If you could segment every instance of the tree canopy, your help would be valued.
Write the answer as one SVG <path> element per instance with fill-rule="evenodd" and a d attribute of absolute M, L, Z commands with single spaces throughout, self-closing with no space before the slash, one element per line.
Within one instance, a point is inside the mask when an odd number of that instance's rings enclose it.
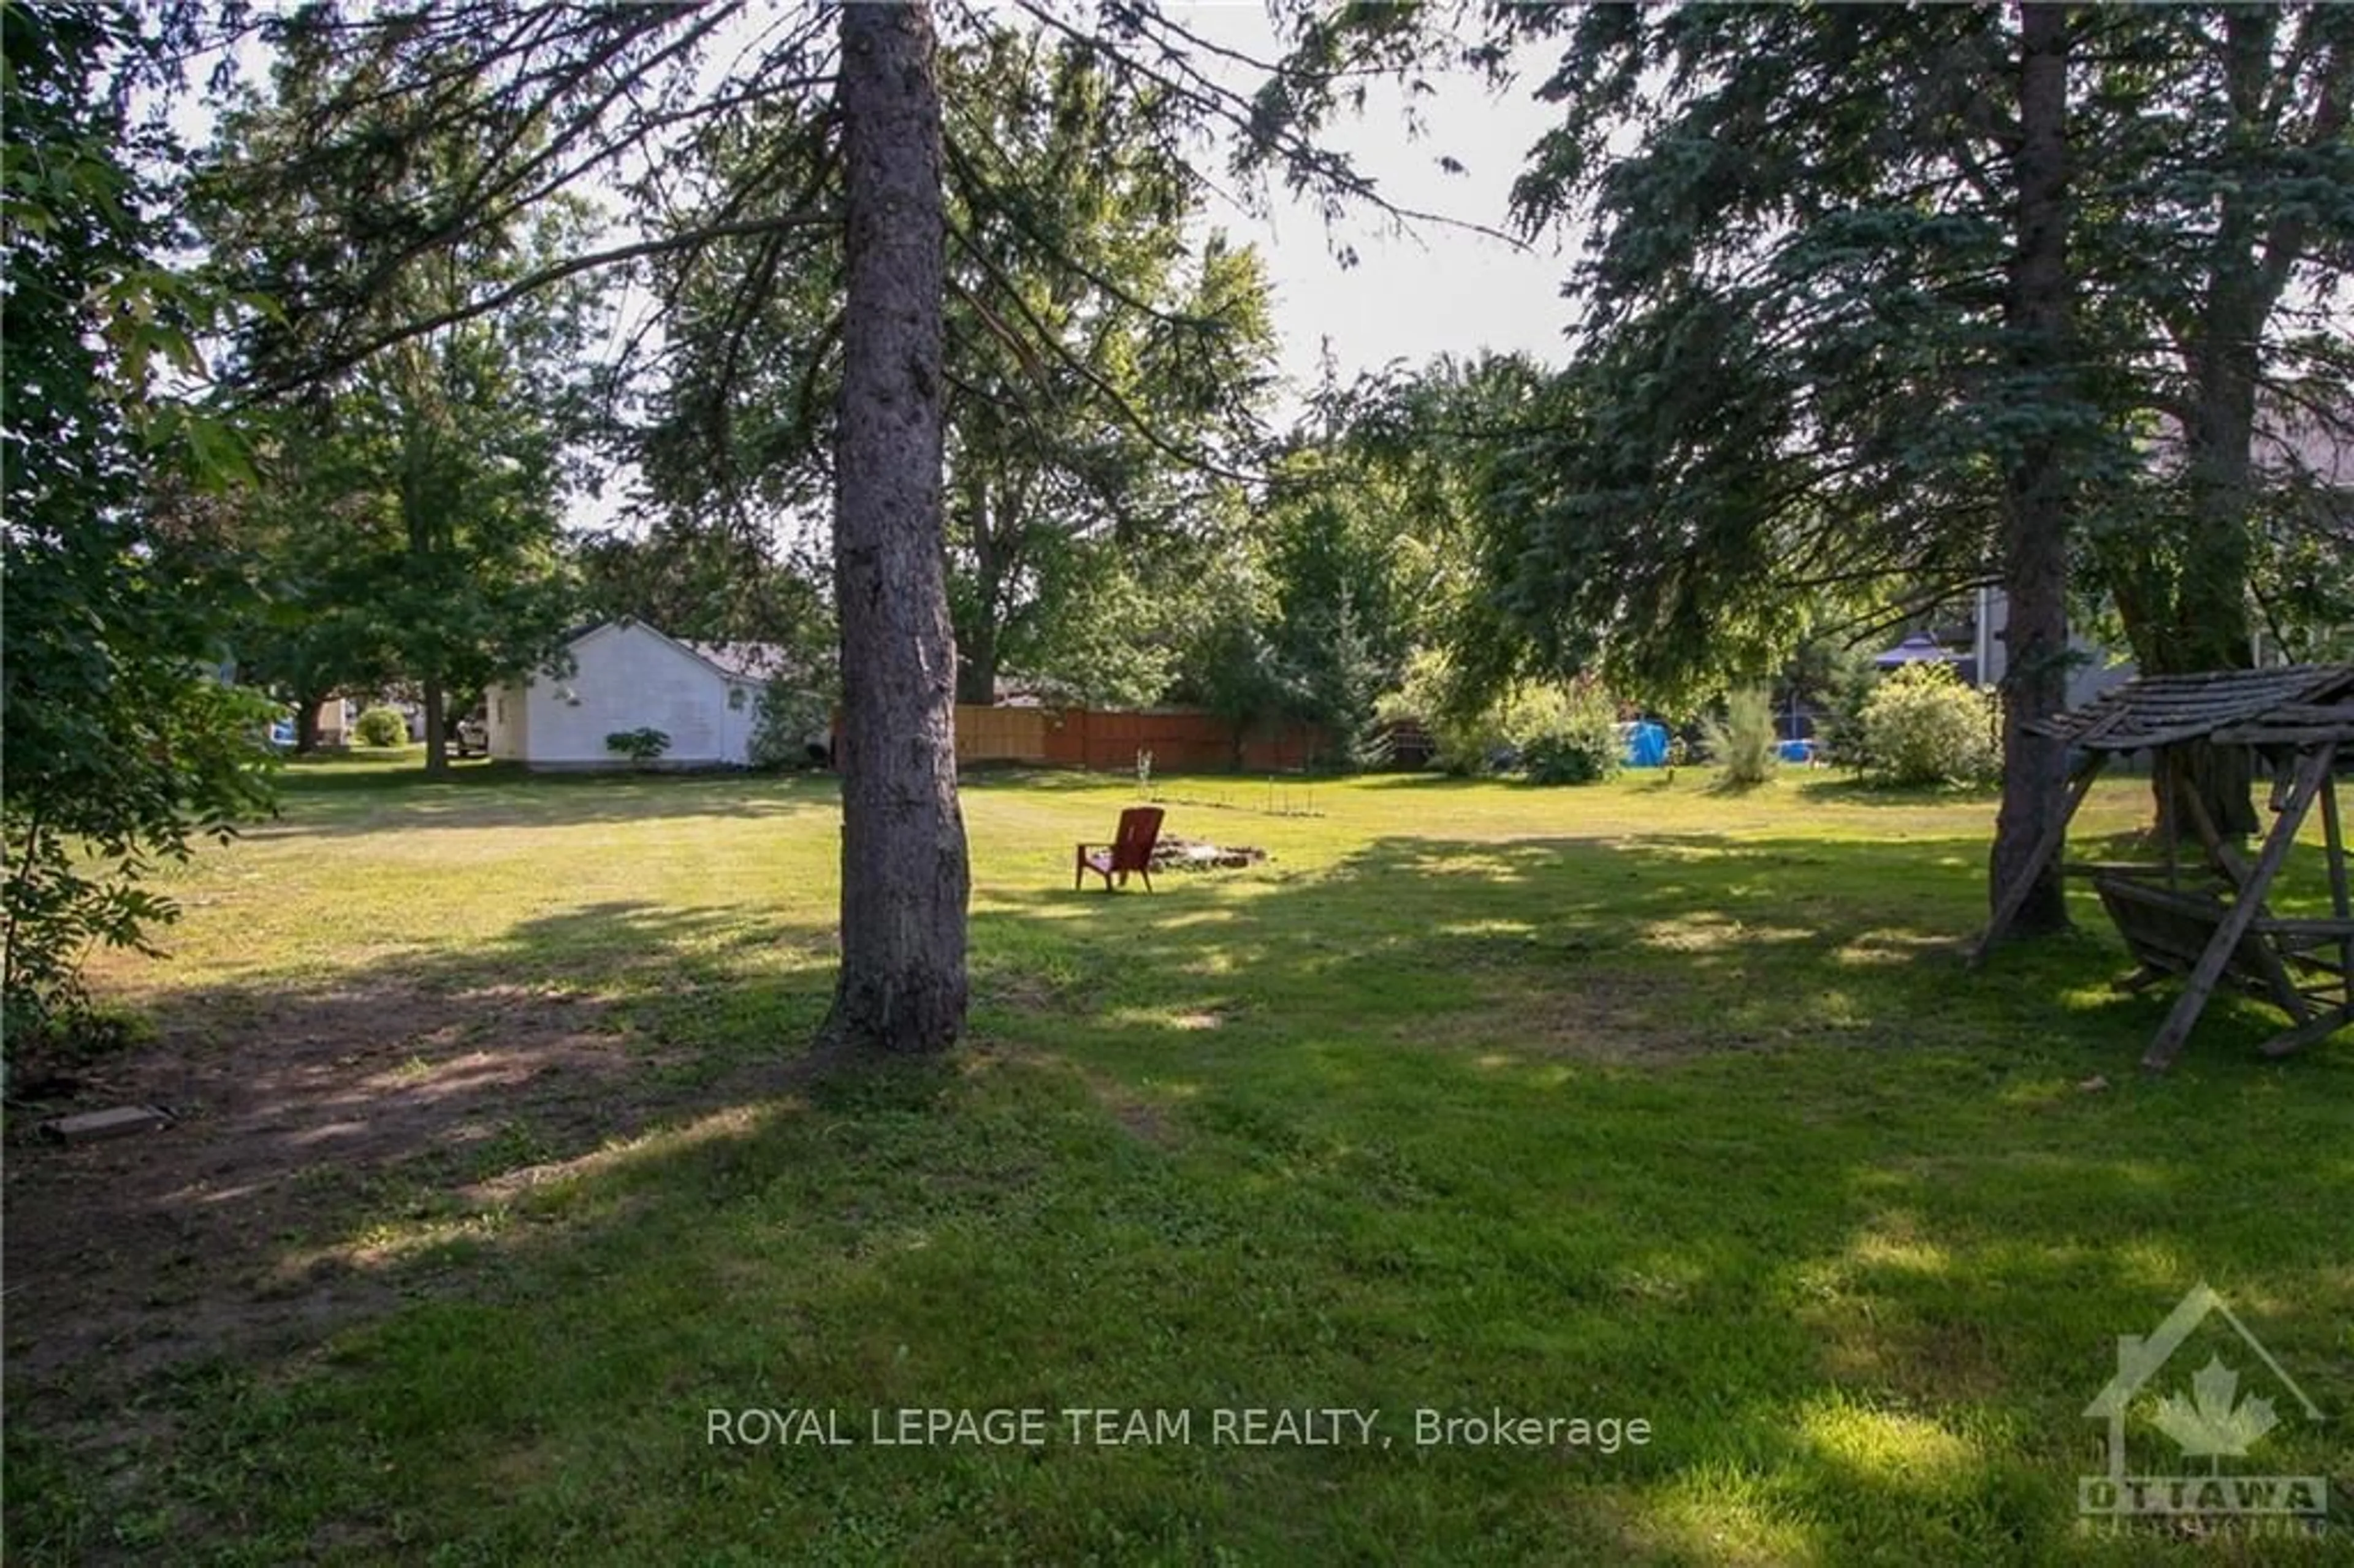
<path fill-rule="evenodd" d="M 2246 663 L 2254 606 L 2316 602 L 2314 562 L 2342 556 L 2345 529 L 2295 463 L 2252 464 L 2266 401 L 2323 453 L 2352 438 L 2338 268 L 2349 233 L 2347 16 L 2327 6 L 2071 12 L 2023 6 L 1502 9 L 1478 45 L 1428 34 L 1422 45 L 1498 60 L 1505 42 L 1557 37 L 1560 63 L 1538 90 L 1563 111 L 1515 190 L 1525 228 L 1583 228 L 1588 238 L 1573 276 L 1575 362 L 1508 441 L 1482 518 L 1490 675 L 1516 662 L 1606 669 L 1638 689 L 1665 693 L 1771 667 L 1808 628 L 1802 607 L 1844 602 L 1859 624 L 1920 612 L 1984 584 L 2009 596 L 2009 756 L 2003 842 L 2015 852 L 2056 803 L 2058 772 L 2026 726 L 2059 701 L 2065 571 L 2113 601 L 2147 668 Z M 1407 48 L 1416 22 L 1349 16 L 1305 30 L 1303 52 Z M 2212 781 L 2218 819 L 2246 822 L 2244 776 Z"/>
<path fill-rule="evenodd" d="M 176 910 L 149 879 L 159 861 L 185 857 L 203 836 L 225 836 L 270 802 L 261 736 L 268 711 L 222 680 L 217 546 L 200 491 L 235 454 L 228 434 L 164 390 L 165 372 L 193 372 L 207 302 L 159 260 L 174 235 L 144 165 L 174 154 L 165 133 L 130 111 L 130 87 L 154 61 L 162 41 L 126 12 L 0 5 L 7 69 L 0 79 L 0 117 L 7 126 L 0 223 L 7 283 L 0 358 L 0 530 L 7 556 L 0 585 L 0 705 L 7 763 L 0 835 L 5 841 L 5 1033 L 37 1036 L 78 1010 L 80 964 L 94 944 L 143 945 Z"/>
<path fill-rule="evenodd" d="M 1199 181 L 1149 132 L 1159 100 L 1116 101 L 1107 73 L 1078 44 L 999 26 L 942 55 L 948 260 L 948 523 L 961 702 L 991 703 L 1002 669 L 1046 689 L 1099 701 L 1150 701 L 1168 682 L 1169 617 L 1158 614 L 1217 545 L 1218 485 L 1235 483 L 1254 458 L 1273 347 L 1265 284 L 1255 258 L 1204 226 Z M 644 446 L 663 498 L 673 507 L 733 517 L 758 504 L 790 512 L 827 483 L 843 307 L 839 248 L 817 237 L 798 238 L 790 278 L 772 277 L 775 237 L 746 235 L 673 257 L 657 266 L 664 292 L 696 302 L 671 343 Z M 695 147 L 704 205 L 673 215 L 679 228 L 705 226 L 749 169 L 791 170 L 794 182 L 822 184 L 801 164 L 825 156 L 794 122 L 762 119 Z"/>
<path fill-rule="evenodd" d="M 949 394 L 1035 416 L 1000 428 L 1053 437 L 1055 482 L 1136 468 L 1142 446 L 1201 442 L 1157 421 L 1226 418 L 1232 361 L 1172 318 L 1247 323 L 1252 279 L 1239 253 L 1211 249 L 1181 283 L 1165 244 L 1170 184 L 1207 132 L 1237 133 L 1259 164 L 1334 202 L 1372 193 L 1355 169 L 1267 118 L 1247 91 L 1225 84 L 1183 23 L 1151 7 L 1116 7 L 1090 19 L 1051 4 L 1022 4 L 1021 16 L 1060 50 L 1066 92 L 1026 101 L 940 62 L 928 5 L 760 14 L 743 7 L 578 7 L 497 0 L 377 12 L 323 3 L 259 22 L 297 78 L 319 82 L 278 162 L 287 180 L 336 192 L 334 221 L 271 283 L 277 325 L 250 380 L 262 392 L 321 385 L 408 342 L 491 316 L 532 292 L 595 269 L 627 266 L 653 302 L 641 335 L 645 355 L 704 371 L 674 377 L 660 417 L 691 440 L 648 446 L 649 472 L 788 509 L 830 489 L 844 702 L 844 966 L 830 1038 L 865 1049 L 938 1048 L 961 1022 L 963 861 L 947 714 L 953 697 L 948 582 L 927 564 L 947 551 L 937 487 Z M 446 257 L 482 249 L 542 201 L 599 185 L 628 205 L 632 234 L 579 242 L 517 273 L 447 270 Z M 957 387 L 927 324 L 949 276 L 928 282 L 914 253 L 949 243 L 946 184 L 959 181 L 958 252 L 993 290 L 959 291 L 966 344 L 996 339 L 1007 355 L 973 388 Z M 1097 214 L 1058 212 L 1047 191 L 989 184 L 1109 147 L 1113 176 L 1077 184 L 1081 198 L 1132 201 L 1150 225 L 1106 222 L 1111 255 L 1040 242 L 1042 230 Z M 1025 145 L 1006 170 L 993 169 L 957 128 L 994 117 Z M 1002 32 L 993 16 L 962 5 L 943 8 L 952 61 Z M 1125 409 L 1115 438 L 1101 418 L 1056 428 L 1067 406 L 1107 397 L 1165 404 Z M 431 182 L 406 177 L 451 143 L 469 149 L 465 164 Z M 970 544 L 1002 540 L 995 499 L 966 514 Z M 420 300 L 408 281 L 421 272 L 453 279 L 455 292 Z M 914 141 L 897 155 L 857 138 L 882 124 Z M 839 329 L 824 309 L 832 254 L 843 278 Z M 976 628 L 1021 608 L 969 596 Z M 1098 346 L 1087 330 L 1130 312 L 1131 327 Z M 837 408 L 830 450 L 809 437 L 826 407 Z M 758 326 L 790 352 L 747 355 Z M 837 330 L 841 381 L 827 387 Z"/>
<path fill-rule="evenodd" d="M 1157 5 L 644 6 L 436 0 L 391 10 L 332 3 L 209 18 L 270 51 L 269 92 L 231 107 L 195 204 L 209 258 L 196 291 L 152 260 L 177 240 L 143 182 L 179 150 L 142 143 L 105 72 L 145 46 L 129 13 L 11 9 L 10 279 L 12 411 L 79 377 L 90 394 L 11 419 L 10 608 L 29 629 L 120 614 L 123 632 L 69 649 L 37 690 L 11 674 L 9 726 L 97 724 L 139 660 L 175 692 L 219 617 L 191 583 L 244 583 L 249 668 L 303 704 L 331 683 L 417 681 L 438 744 L 441 694 L 545 662 L 578 600 L 729 640 L 839 633 L 846 733 L 844 972 L 835 1033 L 890 1049 L 943 1044 L 962 1016 L 962 849 L 946 714 L 1015 673 L 1065 694 L 1116 702 L 1186 690 L 1227 714 L 1312 713 L 1359 740 L 1418 650 L 1467 702 L 1526 674 L 1601 673 L 1657 700 L 1766 674 L 1828 616 L 1871 626 L 1992 583 L 2009 597 L 2009 769 L 1996 880 L 2056 804 L 2061 754 L 2032 733 L 2059 698 L 2069 597 L 2111 606 L 2146 668 L 2245 661 L 2251 633 L 2349 615 L 2340 450 L 2350 420 L 2342 271 L 2354 235 L 2354 21 L 2327 5 L 2124 11 L 1928 7 L 1387 8 L 1287 14 L 1288 59 L 1250 61 Z M 1532 43 L 1557 55 L 1539 90 L 1561 113 L 1516 186 L 1523 233 L 1578 231 L 1568 369 L 1470 357 L 1326 397 L 1290 442 L 1267 436 L 1273 324 L 1260 259 L 1206 221 L 1214 169 L 1338 209 L 1380 190 L 1316 134 L 1379 77 L 1408 82 L 1439 56 L 1500 73 Z M 160 364 L 193 376 L 206 290 L 237 302 L 227 397 L 251 422 L 252 487 L 228 507 L 174 471 L 233 467 L 217 427 L 148 390 Z M 648 535 L 558 546 L 558 501 L 588 437 L 643 473 Z"/>

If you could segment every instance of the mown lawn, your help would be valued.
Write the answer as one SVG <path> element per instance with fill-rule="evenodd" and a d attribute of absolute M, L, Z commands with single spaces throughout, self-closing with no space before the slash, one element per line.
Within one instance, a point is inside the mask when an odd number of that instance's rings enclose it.
<path fill-rule="evenodd" d="M 11 1313 L 10 1560 L 831 1563 L 1944 1563 L 2354 1562 L 2354 1039 L 2264 1063 L 2264 1012 L 2220 1002 L 2168 1076 L 2135 1067 L 2172 993 L 2115 994 L 2123 952 L 2087 902 L 2081 933 L 1965 971 L 1960 951 L 1980 920 L 1990 797 L 1880 797 L 1817 775 L 1726 796 L 1696 773 L 1564 791 L 1426 779 L 1156 781 L 1174 833 L 1269 849 L 1265 867 L 1162 878 L 1152 895 L 1071 892 L 1071 842 L 1106 837 L 1134 780 L 983 777 L 964 796 L 975 868 L 972 1037 L 948 1066 L 809 1086 L 789 1076 L 831 986 L 837 810 L 827 780 L 508 779 L 477 767 L 445 786 L 353 764 L 296 771 L 283 821 L 186 873 L 172 962 L 108 961 L 103 989 L 159 1020 L 165 1049 L 233 1074 L 243 1031 L 268 1032 L 290 1110 L 256 1127 L 313 1202 L 257 1238 L 254 1265 L 153 1296 L 154 1314 L 194 1316 L 221 1291 L 364 1293 L 287 1332 L 142 1359 L 133 1334 L 62 1363 Z M 2148 1392 L 2182 1390 L 2211 1355 L 2275 1404 L 2279 1425 L 2221 1469 L 2328 1477 L 2332 1530 L 2319 1538 L 2079 1529 L 2076 1482 L 2105 1468 L 2104 1426 L 2083 1413 L 2115 1369 L 2119 1334 L 2146 1334 L 2204 1279 L 2330 1420 L 2316 1424 L 2220 1321 L 2205 1324 Z M 1417 1444 L 1417 1411 L 1482 1417 L 1506 1414 L 1647 1422 L 1647 1443 Z M 591 1020 L 566 1038 L 620 1065 L 554 1115 L 544 1085 L 496 1076 L 552 1007 Z M 1043 1444 L 877 1445 L 871 1410 L 1046 1410 Z M 1333 1446 L 1220 1442 L 1219 1410 L 1379 1410 Z M 433 1147 L 340 1160 L 299 1107 L 333 1091 L 344 1128 L 403 1100 Z M 847 1446 L 713 1444 L 711 1410 L 827 1412 Z M 1075 1408 L 1161 1411 L 1162 1442 L 1072 1441 Z M 55 1154 L 15 1148 L 11 1285 L 45 1268 L 14 1239 Z M 2121 780 L 2085 809 L 2091 832 L 2126 832 L 2147 794 Z M 2137 1471 L 2204 1473 L 2137 1419 Z"/>

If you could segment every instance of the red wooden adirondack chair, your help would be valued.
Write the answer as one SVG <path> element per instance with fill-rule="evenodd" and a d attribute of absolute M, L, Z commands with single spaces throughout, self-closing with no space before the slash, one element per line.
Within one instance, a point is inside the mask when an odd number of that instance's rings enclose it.
<path fill-rule="evenodd" d="M 1131 870 L 1142 877 L 1146 890 L 1150 892 L 1150 862 L 1164 814 L 1159 807 L 1139 807 L 1122 810 L 1113 843 L 1095 847 L 1084 842 L 1077 844 L 1074 890 L 1083 887 L 1085 875 L 1092 872 L 1103 877 L 1107 892 L 1112 888 L 1115 874 L 1123 887 Z"/>

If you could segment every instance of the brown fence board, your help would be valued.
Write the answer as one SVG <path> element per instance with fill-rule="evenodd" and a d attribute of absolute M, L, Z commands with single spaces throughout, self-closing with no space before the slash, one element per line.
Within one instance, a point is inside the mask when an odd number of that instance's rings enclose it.
<path fill-rule="evenodd" d="M 1139 751 L 1151 751 L 1155 772 L 1232 771 L 1238 765 L 1236 742 L 1228 723 L 1207 712 L 1177 709 L 1134 711 L 960 705 L 956 711 L 956 754 L 960 766 L 994 762 L 1072 767 L 1096 771 L 1128 772 L 1135 768 Z M 1238 760 L 1242 771 L 1292 771 L 1309 767 L 1329 751 L 1331 738 L 1316 726 L 1295 724 L 1253 727 L 1243 738 Z"/>
<path fill-rule="evenodd" d="M 1017 762 L 1041 764 L 1048 761 L 1045 714 L 1038 709 L 958 705 L 955 715 L 957 760 L 960 766 L 980 762 Z"/>

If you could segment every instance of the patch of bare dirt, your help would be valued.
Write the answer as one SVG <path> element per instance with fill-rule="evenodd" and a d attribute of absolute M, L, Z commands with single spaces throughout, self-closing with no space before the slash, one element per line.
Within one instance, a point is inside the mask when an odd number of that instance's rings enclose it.
<path fill-rule="evenodd" d="M 1554 988 L 1515 988 L 1489 1005 L 1435 1021 L 1421 1019 L 1399 1025 L 1400 1037 L 1445 1049 L 1519 1061 L 1569 1059 L 1614 1064 L 1682 1059 L 1718 1053 L 1760 1048 L 1765 1043 L 1736 1032 L 1705 1032 L 1665 1020 L 1659 1015 L 1657 987 L 1597 970 Z"/>
<path fill-rule="evenodd" d="M 1098 1087 L 1098 1097 L 1126 1133 L 1152 1147 L 1165 1150 L 1174 1148 L 1180 1139 L 1165 1107 L 1158 1104 L 1116 1090 Z"/>
<path fill-rule="evenodd" d="M 316 992 L 238 993 L 198 999 L 166 1011 L 156 1043 L 72 1070 L 69 1097 L 9 1106 L 5 1188 L 5 1350 L 13 1393 L 71 1392 L 85 1401 L 182 1361 L 314 1343 L 343 1321 L 392 1306 L 400 1292 L 385 1279 L 328 1260 L 297 1266 L 371 1224 L 441 1205 L 464 1208 L 502 1189 L 501 1173 L 576 1158 L 670 1116 L 728 1096 L 728 1084 L 680 1085 L 593 1000 L 511 987 L 452 995 L 384 985 Z M 53 1116 L 131 1104 L 158 1104 L 177 1118 L 167 1129 L 112 1140 L 62 1147 L 38 1138 L 38 1123 Z"/>

